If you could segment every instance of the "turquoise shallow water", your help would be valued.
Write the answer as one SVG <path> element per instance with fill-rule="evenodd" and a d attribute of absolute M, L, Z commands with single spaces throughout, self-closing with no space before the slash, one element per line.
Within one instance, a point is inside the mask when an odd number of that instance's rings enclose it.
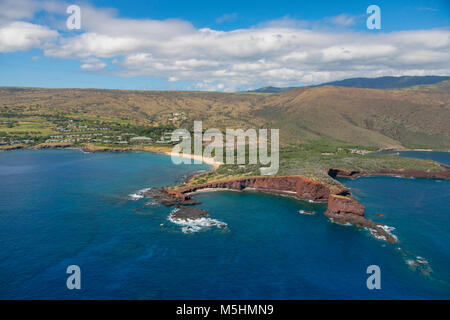
<path fill-rule="evenodd" d="M 180 227 L 167 220 L 171 208 L 148 204 L 149 199 L 131 200 L 129 195 L 142 188 L 174 184 L 189 172 L 207 169 L 205 165 L 175 167 L 167 156 L 144 153 L 107 153 L 85 154 L 76 150 L 57 150 L 35 151 L 0 152 L 0 299 L 39 298 L 76 299 L 82 298 L 127 299 L 351 299 L 411 299 L 449 298 L 449 214 L 448 210 L 450 186 L 448 181 L 388 178 L 368 178 L 343 181 L 367 208 L 368 216 L 381 211 L 386 215 L 375 219 L 397 228 L 394 232 L 401 241 L 399 245 L 389 245 L 373 238 L 364 230 L 332 224 L 322 215 L 325 205 L 250 192 L 234 192 L 228 191 L 197 194 L 197 198 L 213 217 L 228 224 L 226 231 L 213 227 L 191 234 L 183 234 Z M 72 264 L 80 265 L 82 275 L 82 290 L 66 289 L 66 267 Z M 429 278 L 411 269 L 404 260 L 418 254 L 428 260 L 433 270 Z M 368 290 L 366 286 L 366 267 L 373 264 L 380 265 L 382 290 Z M 301 209 L 318 212 L 313 216 L 298 214 Z M 401 254 L 398 247 L 409 252 L 408 258 Z"/>

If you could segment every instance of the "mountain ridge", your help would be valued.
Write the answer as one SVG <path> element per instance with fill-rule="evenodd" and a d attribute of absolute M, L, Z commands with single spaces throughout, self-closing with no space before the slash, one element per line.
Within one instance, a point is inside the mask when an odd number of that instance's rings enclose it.
<path fill-rule="evenodd" d="M 279 128 L 282 145 L 302 144 L 312 141 L 329 141 L 335 143 L 357 145 L 376 148 L 408 147 L 415 148 L 450 148 L 450 130 L 448 124 L 450 117 L 450 80 L 432 85 L 423 85 L 394 90 L 364 89 L 332 86 L 302 87 L 279 93 L 264 94 L 173 91 L 122 91 L 89 89 L 28 89 L 0 88 L 0 114 L 14 113 L 48 117 L 61 116 L 79 118 L 88 118 L 120 121 L 142 126 L 152 126 L 172 124 L 176 126 L 191 129 L 194 120 L 202 120 L 204 128 Z"/>
<path fill-rule="evenodd" d="M 430 75 L 432 76 L 387 76 L 372 78 L 367 78 L 361 77 L 355 78 L 351 78 L 329 82 L 311 86 L 311 87 L 326 86 L 337 86 L 359 88 L 386 89 L 397 89 L 420 85 L 429 85 L 444 81 L 450 80 L 450 76 L 436 76 Z M 299 87 L 280 87 L 268 86 L 252 90 L 248 90 L 247 92 L 258 93 L 279 93 L 288 91 Z"/>

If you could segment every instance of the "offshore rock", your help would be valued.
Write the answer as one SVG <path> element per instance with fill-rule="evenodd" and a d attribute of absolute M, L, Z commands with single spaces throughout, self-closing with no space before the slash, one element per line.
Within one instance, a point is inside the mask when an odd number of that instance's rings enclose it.
<path fill-rule="evenodd" d="M 397 243 L 397 238 L 389 232 L 393 229 L 381 223 L 375 222 L 364 217 L 365 207 L 353 198 L 346 196 L 330 195 L 328 202 L 328 210 L 324 213 L 332 222 L 342 224 L 349 224 L 354 225 L 360 228 L 364 228 L 370 231 L 373 236 L 379 239 L 384 240 L 390 243 Z"/>

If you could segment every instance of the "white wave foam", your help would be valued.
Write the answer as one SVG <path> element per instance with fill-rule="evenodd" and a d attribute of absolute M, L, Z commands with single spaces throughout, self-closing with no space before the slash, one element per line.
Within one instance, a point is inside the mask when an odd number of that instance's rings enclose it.
<path fill-rule="evenodd" d="M 139 190 L 135 193 L 129 195 L 129 196 L 131 200 L 136 201 L 143 198 L 145 193 L 146 192 L 152 189 L 150 188 L 145 188 L 140 190 Z"/>
<path fill-rule="evenodd" d="M 333 223 L 343 226 L 354 226 L 351 223 L 347 222 L 344 223 L 340 222 L 337 220 L 333 218 L 329 218 L 329 220 Z"/>
<path fill-rule="evenodd" d="M 132 199 L 130 200 L 138 200 L 144 197 L 142 196 L 144 195 L 140 195 L 136 193 L 132 194 L 131 194 L 128 196 Z"/>
<path fill-rule="evenodd" d="M 394 227 L 389 226 L 385 225 L 380 225 L 380 227 L 388 233 L 392 235 L 392 231 L 393 231 L 397 229 Z"/>
<path fill-rule="evenodd" d="M 429 274 L 432 270 L 429 265 L 429 263 L 425 258 L 418 256 L 414 258 L 416 259 L 411 258 L 405 260 L 408 265 L 414 269 L 419 269 L 420 271 L 426 275 Z"/>
<path fill-rule="evenodd" d="M 182 233 L 192 233 L 197 232 L 203 229 L 215 226 L 219 228 L 223 229 L 227 228 L 227 224 L 221 221 L 216 219 L 208 218 L 204 217 L 196 219 L 178 219 L 173 216 L 173 213 L 177 212 L 180 209 L 176 209 L 169 215 L 168 220 L 182 227 Z"/>
<path fill-rule="evenodd" d="M 385 225 L 384 225 L 380 226 L 380 227 L 395 239 L 396 242 L 398 240 L 397 236 L 392 233 L 396 228 L 394 227 L 389 226 Z"/>
<path fill-rule="evenodd" d="M 382 240 L 386 240 L 386 237 L 382 235 L 380 235 L 378 234 L 376 229 L 368 228 L 365 229 L 369 230 L 371 235 L 377 239 Z"/>
<path fill-rule="evenodd" d="M 408 259 L 407 261 L 406 259 L 406 263 L 411 266 L 414 266 L 415 265 L 415 261 L 413 260 Z"/>
<path fill-rule="evenodd" d="M 393 231 L 397 228 L 393 227 L 392 227 L 385 225 L 379 225 L 379 227 L 385 231 L 390 235 L 397 241 L 399 239 L 391 232 Z M 380 240 L 387 240 L 385 236 L 381 235 L 379 235 L 376 229 L 370 228 L 365 228 L 370 231 L 371 235 Z"/>
<path fill-rule="evenodd" d="M 417 256 L 416 258 L 419 263 L 423 265 L 428 265 L 429 263 L 426 259 L 420 256 Z"/>
<path fill-rule="evenodd" d="M 315 215 L 316 213 L 312 211 L 299 210 L 299 213 L 305 215 Z"/>

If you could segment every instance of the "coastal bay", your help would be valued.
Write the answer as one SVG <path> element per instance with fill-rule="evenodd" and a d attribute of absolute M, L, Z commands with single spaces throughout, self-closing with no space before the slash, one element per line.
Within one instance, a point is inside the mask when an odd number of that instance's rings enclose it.
<path fill-rule="evenodd" d="M 212 218 L 227 225 L 226 229 L 203 226 L 196 232 L 184 233 L 180 226 L 168 220 L 173 209 L 153 204 L 150 199 L 132 196 L 142 189 L 177 184 L 193 171 L 209 169 L 208 165 L 174 166 L 168 156 L 148 153 L 83 153 L 77 150 L 24 150 L 0 153 L 1 223 L 1 298 L 187 298 L 194 295 L 200 298 L 363 298 L 367 299 L 448 298 L 448 283 L 437 255 L 445 260 L 448 254 L 442 246 L 417 247 L 412 229 L 404 229 L 403 224 L 409 220 L 404 214 L 398 222 L 386 224 L 396 227 L 395 233 L 401 240 L 400 247 L 428 260 L 433 270 L 431 277 L 412 270 L 397 247 L 371 237 L 368 231 L 329 223 L 324 215 L 326 205 L 249 191 L 239 192 L 223 191 L 196 194 L 195 199 L 203 203 L 198 207 L 207 210 Z M 70 264 L 79 264 L 83 273 L 83 289 L 79 293 L 65 289 L 65 268 Z M 382 270 L 383 290 L 376 292 L 367 290 L 365 268 L 371 264 L 379 264 Z M 447 181 L 438 182 L 434 180 L 389 178 L 382 179 L 420 183 L 411 189 L 411 195 L 422 189 L 421 182 L 444 184 L 443 190 L 448 190 Z M 374 214 L 372 203 L 360 195 L 359 189 L 344 182 L 358 200 L 366 206 L 369 218 Z M 436 241 L 446 234 L 446 224 L 430 219 L 433 228 L 445 228 L 436 233 Z M 396 213 L 385 208 L 383 212 L 388 219 Z M 318 213 L 314 215 L 301 215 L 300 210 Z M 357 182 L 378 178 L 360 178 L 349 182 Z M 378 193 L 376 201 L 385 202 Z M 377 217 L 378 222 L 386 217 Z"/>

